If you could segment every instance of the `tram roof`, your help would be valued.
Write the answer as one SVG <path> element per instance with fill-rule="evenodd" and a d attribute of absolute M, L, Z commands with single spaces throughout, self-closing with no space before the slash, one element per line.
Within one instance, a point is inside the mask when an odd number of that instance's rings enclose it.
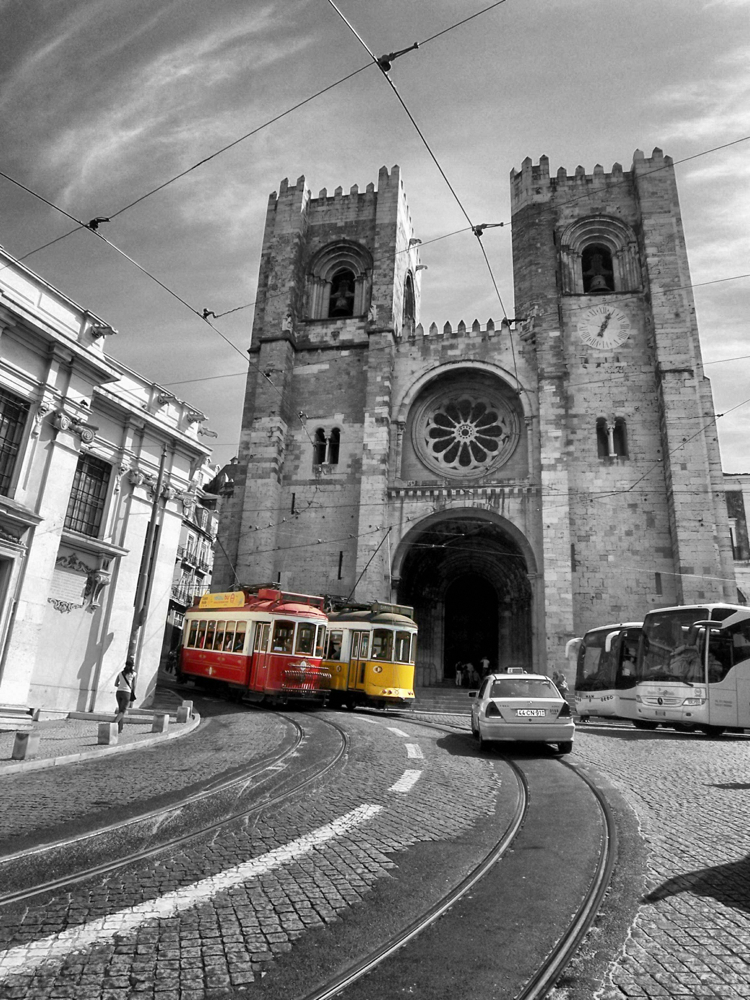
<path fill-rule="evenodd" d="M 404 615 L 364 610 L 350 610 L 330 613 L 328 617 L 331 625 L 343 622 L 355 622 L 375 624 L 397 625 L 415 628 L 416 624 L 412 619 Z"/>

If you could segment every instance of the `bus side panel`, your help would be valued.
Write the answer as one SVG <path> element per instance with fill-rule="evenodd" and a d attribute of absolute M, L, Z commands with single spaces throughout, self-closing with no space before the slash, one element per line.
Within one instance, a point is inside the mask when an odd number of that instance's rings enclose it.
<path fill-rule="evenodd" d="M 736 665 L 733 672 L 736 676 L 737 694 L 737 713 L 738 717 L 736 725 L 743 728 L 750 729 L 750 659 L 742 661 Z"/>
<path fill-rule="evenodd" d="M 722 681 L 708 684 L 709 712 L 709 723 L 713 726 L 725 726 L 732 727 L 750 725 L 750 719 L 744 722 L 738 720 L 738 707 L 740 716 L 743 709 L 748 713 L 747 698 L 750 692 L 746 687 L 744 705 L 740 702 L 742 683 L 740 676 L 750 686 L 750 661 L 746 661 L 732 669 Z"/>

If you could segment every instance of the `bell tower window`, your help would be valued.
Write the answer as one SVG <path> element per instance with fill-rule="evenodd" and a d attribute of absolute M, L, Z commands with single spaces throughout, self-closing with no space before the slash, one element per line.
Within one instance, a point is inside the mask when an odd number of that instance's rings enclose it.
<path fill-rule="evenodd" d="M 599 458 L 623 458 L 628 456 L 627 441 L 627 430 L 625 418 L 618 417 L 611 421 L 603 417 L 599 417 L 596 424 L 597 454 Z"/>
<path fill-rule="evenodd" d="M 408 329 L 414 326 L 416 316 L 414 288 L 412 275 L 407 273 L 404 285 L 403 312 L 402 321 L 404 327 Z"/>
<path fill-rule="evenodd" d="M 342 319 L 366 315 L 370 306 L 373 264 L 371 255 L 367 249 L 359 244 L 343 240 L 324 247 L 315 254 L 308 267 L 306 282 L 306 315 L 309 320 Z"/>
<path fill-rule="evenodd" d="M 340 438 L 340 430 L 337 428 L 333 428 L 330 434 L 328 444 L 328 463 L 332 465 L 337 465 L 339 460 Z"/>
<path fill-rule="evenodd" d="M 591 244 L 584 248 L 581 259 L 582 265 L 583 289 L 585 294 L 598 295 L 607 294 L 614 291 L 614 273 L 612 263 L 612 255 L 607 247 L 597 244 Z"/>
<path fill-rule="evenodd" d="M 352 270 L 344 268 L 338 271 L 332 276 L 328 312 L 328 317 L 343 317 L 352 316 L 354 311 L 354 300 L 355 276 Z"/>

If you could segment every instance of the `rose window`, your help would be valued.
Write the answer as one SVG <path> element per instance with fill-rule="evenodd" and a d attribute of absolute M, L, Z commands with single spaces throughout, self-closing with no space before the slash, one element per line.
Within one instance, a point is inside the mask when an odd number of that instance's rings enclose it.
<path fill-rule="evenodd" d="M 423 417 L 420 449 L 430 461 L 431 465 L 439 467 L 441 471 L 466 475 L 483 470 L 510 456 L 517 439 L 516 422 L 506 405 L 471 393 L 434 401 Z"/>

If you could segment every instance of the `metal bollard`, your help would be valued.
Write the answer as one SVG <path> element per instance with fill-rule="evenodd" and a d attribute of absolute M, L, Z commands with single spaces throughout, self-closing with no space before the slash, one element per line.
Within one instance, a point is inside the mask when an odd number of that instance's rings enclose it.
<path fill-rule="evenodd" d="M 34 757 L 38 753 L 40 742 L 40 735 L 32 731 L 17 731 L 15 737 L 11 760 L 24 760 Z"/>
<path fill-rule="evenodd" d="M 113 722 L 100 722 L 98 726 L 98 745 L 113 745 L 118 743 L 118 731 L 117 724 Z"/>
<path fill-rule="evenodd" d="M 156 714 L 153 719 L 151 733 L 163 733 L 167 731 L 169 724 L 169 714 Z"/>

